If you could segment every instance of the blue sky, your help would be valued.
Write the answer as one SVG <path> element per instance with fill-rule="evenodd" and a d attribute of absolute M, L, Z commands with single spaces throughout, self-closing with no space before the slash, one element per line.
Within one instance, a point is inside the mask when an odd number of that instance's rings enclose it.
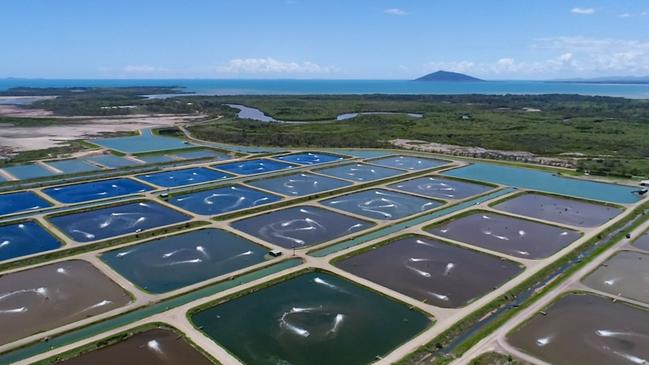
<path fill-rule="evenodd" d="M 534 79 L 615 75 L 649 75 L 649 0 L 582 1 L 554 0 L 421 0 L 417 1 L 349 0 L 86 0 L 2 0 L 0 11 L 0 77 L 95 78 L 361 78 L 399 79 L 410 78 L 439 69 L 454 70 L 492 79 Z"/>

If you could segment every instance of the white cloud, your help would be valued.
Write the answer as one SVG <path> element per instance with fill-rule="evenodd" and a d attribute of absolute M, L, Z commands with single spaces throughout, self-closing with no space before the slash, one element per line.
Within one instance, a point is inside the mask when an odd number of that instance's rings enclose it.
<path fill-rule="evenodd" d="M 544 55 L 539 56 L 539 60 L 531 61 L 526 60 L 520 61 L 510 57 L 504 57 L 492 62 L 474 62 L 466 60 L 451 62 L 432 62 L 425 65 L 423 71 L 428 72 L 440 69 L 474 74 L 480 76 L 521 77 L 552 77 L 556 75 L 579 76 L 626 75 L 644 75 L 649 74 L 649 41 L 589 38 L 585 37 L 555 37 L 535 40 L 531 47 L 530 53 Z"/>
<path fill-rule="evenodd" d="M 591 15 L 595 13 L 595 9 L 593 8 L 586 8 L 574 7 L 576 8 L 572 8 L 570 12 L 574 14 L 583 15 Z"/>
<path fill-rule="evenodd" d="M 283 62 L 270 57 L 265 58 L 257 58 L 233 59 L 229 61 L 224 65 L 217 68 L 218 72 L 234 74 L 307 74 L 330 73 L 334 68 L 322 66 L 308 61 L 299 63 L 297 62 Z"/>
<path fill-rule="evenodd" d="M 622 18 L 626 18 L 634 16 L 632 14 L 627 12 L 628 13 L 623 13 L 618 15 L 618 17 Z"/>
<path fill-rule="evenodd" d="M 383 10 L 385 11 L 382 12 L 389 15 L 401 16 L 404 16 L 409 14 L 408 12 L 398 8 L 391 8 Z"/>

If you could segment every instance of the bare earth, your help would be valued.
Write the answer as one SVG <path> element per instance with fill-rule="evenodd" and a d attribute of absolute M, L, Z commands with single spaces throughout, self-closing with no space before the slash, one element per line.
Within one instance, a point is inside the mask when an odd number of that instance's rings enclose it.
<path fill-rule="evenodd" d="M 144 128 L 172 126 L 194 119 L 205 117 L 202 115 L 134 115 L 130 116 L 110 117 L 74 117 L 62 120 L 60 124 L 53 125 L 20 127 L 9 124 L 0 125 L 0 147 L 14 151 L 24 151 L 42 149 L 59 146 L 67 141 L 86 138 L 104 133 L 125 132 L 134 131 Z M 0 106 L 0 115 L 4 107 Z"/>

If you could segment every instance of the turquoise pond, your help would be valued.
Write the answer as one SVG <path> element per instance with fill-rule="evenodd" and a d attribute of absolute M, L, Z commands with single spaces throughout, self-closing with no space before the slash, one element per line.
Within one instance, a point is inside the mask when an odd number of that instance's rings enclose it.
<path fill-rule="evenodd" d="M 638 195 L 632 193 L 639 188 L 629 186 L 596 182 L 564 177 L 548 172 L 532 169 L 491 164 L 476 163 L 468 166 L 448 171 L 442 175 L 481 181 L 546 192 L 588 199 L 624 204 L 634 203 L 641 199 Z"/>
<path fill-rule="evenodd" d="M 66 174 L 78 173 L 91 171 L 100 170 L 100 168 L 80 159 L 66 159 L 68 160 L 48 161 L 47 160 L 46 164 L 55 168 L 61 171 Z"/>
<path fill-rule="evenodd" d="M 119 168 L 133 166 L 141 164 L 141 163 L 134 160 L 129 159 L 113 155 L 97 155 L 91 156 L 86 158 L 87 161 L 104 166 L 108 168 Z"/>
<path fill-rule="evenodd" d="M 36 164 L 26 164 L 24 165 L 18 165 L 6 167 L 3 167 L 3 171 L 4 170 L 16 178 L 22 180 L 44 177 L 55 175 L 55 173 L 43 166 Z"/>
<path fill-rule="evenodd" d="M 103 138 L 90 140 L 90 142 L 105 148 L 125 153 L 133 154 L 160 151 L 175 150 L 194 146 L 181 139 L 156 135 L 147 129 L 141 131 L 141 135 L 123 137 Z"/>

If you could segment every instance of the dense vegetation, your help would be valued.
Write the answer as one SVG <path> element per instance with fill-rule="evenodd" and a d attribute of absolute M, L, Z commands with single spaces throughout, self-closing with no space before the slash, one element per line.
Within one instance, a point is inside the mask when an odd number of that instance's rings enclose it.
<path fill-rule="evenodd" d="M 527 151 L 540 155 L 558 157 L 568 154 L 581 156 L 578 167 L 596 174 L 627 176 L 640 175 L 649 176 L 649 100 L 569 95 L 343 95 L 283 96 L 187 96 L 165 99 L 149 99 L 140 97 L 140 93 L 150 94 L 156 91 L 145 88 L 126 88 L 87 91 L 82 93 L 65 93 L 59 98 L 37 102 L 32 107 L 44 108 L 65 115 L 107 115 L 140 113 L 203 114 L 211 117 L 222 115 L 221 119 L 199 124 L 190 129 L 200 138 L 239 144 L 314 147 L 386 147 L 391 139 L 401 138 L 468 146 L 476 146 L 493 149 Z M 287 121 L 317 121 L 319 123 L 287 124 L 247 121 L 236 118 L 236 111 L 222 104 L 237 103 L 259 108 L 276 119 Z M 424 114 L 424 118 L 413 118 L 402 115 L 367 115 L 342 122 L 331 122 L 338 114 L 358 111 L 416 112 Z M 177 90 L 163 88 L 164 92 Z"/>

